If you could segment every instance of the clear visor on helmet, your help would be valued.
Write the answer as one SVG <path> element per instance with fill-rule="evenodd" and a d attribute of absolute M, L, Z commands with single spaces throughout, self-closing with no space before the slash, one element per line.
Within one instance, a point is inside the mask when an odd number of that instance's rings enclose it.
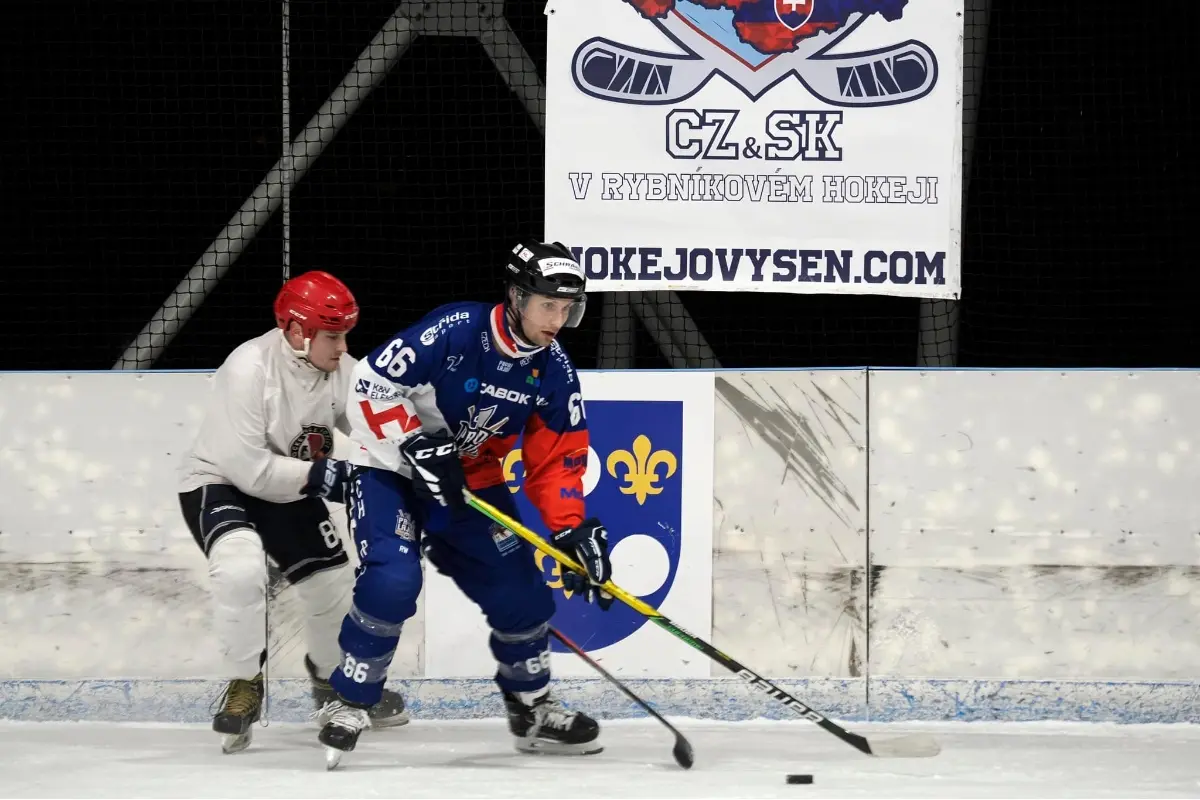
<path fill-rule="evenodd" d="M 547 295 L 532 294 L 518 289 L 516 308 L 522 317 L 535 317 L 539 319 L 559 319 L 563 327 L 574 328 L 580 324 L 586 311 L 586 294 L 573 299 L 559 298 Z"/>

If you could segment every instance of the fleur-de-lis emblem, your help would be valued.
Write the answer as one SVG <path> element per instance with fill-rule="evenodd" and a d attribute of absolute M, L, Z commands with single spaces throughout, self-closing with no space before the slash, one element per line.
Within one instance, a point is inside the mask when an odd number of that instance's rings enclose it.
<path fill-rule="evenodd" d="M 546 563 L 547 557 L 545 553 L 535 550 L 534 557 L 537 567 L 542 574 L 546 581 L 547 586 L 552 589 L 562 589 L 565 599 L 570 599 L 572 595 L 572 591 L 565 589 L 562 579 L 562 569 L 558 562 L 550 558 L 550 573 L 548 579 L 546 576 Z"/>
<path fill-rule="evenodd" d="M 523 477 L 524 470 L 522 462 L 522 450 L 519 448 L 514 448 L 504 458 L 502 464 L 502 473 L 510 491 L 510 493 L 515 494 L 520 490 L 520 477 Z M 516 473 L 516 468 L 518 464 L 522 465 L 522 476 L 519 477 Z"/>
<path fill-rule="evenodd" d="M 606 463 L 607 471 L 612 477 L 620 479 L 617 468 L 620 464 L 625 466 L 625 486 L 620 487 L 621 493 L 634 495 L 639 505 L 644 504 L 648 496 L 660 494 L 664 487 L 658 484 L 660 479 L 669 479 L 677 470 L 677 460 L 674 454 L 666 450 L 654 451 L 650 439 L 644 435 L 638 435 L 632 444 L 632 452 L 618 449 L 610 453 Z M 658 473 L 658 468 L 666 466 L 666 474 L 661 477 Z"/>

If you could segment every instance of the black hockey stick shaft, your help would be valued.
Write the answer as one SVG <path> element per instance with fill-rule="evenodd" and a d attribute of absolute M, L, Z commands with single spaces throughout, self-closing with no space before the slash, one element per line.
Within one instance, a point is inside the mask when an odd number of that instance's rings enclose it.
<path fill-rule="evenodd" d="M 704 654 L 744 680 L 752 686 L 867 755 L 902 757 L 928 757 L 940 753 L 940 747 L 932 737 L 921 735 L 903 736 L 888 740 L 869 741 L 866 737 L 847 731 L 789 693 L 734 659 L 675 623 L 652 606 L 614 584 L 610 580 L 603 584 L 603 589 L 677 638 Z M 469 505 L 495 522 L 502 525 L 566 567 L 585 576 L 587 571 L 567 554 L 556 548 L 535 532 L 472 493 L 464 489 L 464 497 Z"/>
<path fill-rule="evenodd" d="M 671 731 L 675 738 L 673 755 L 677 763 L 685 769 L 690 769 L 694 763 L 694 751 L 688 739 L 645 701 L 638 696 L 621 681 L 611 674 L 580 647 L 554 627 L 550 626 L 550 633 L 569 649 L 581 658 L 621 691 L 626 696 Z"/>

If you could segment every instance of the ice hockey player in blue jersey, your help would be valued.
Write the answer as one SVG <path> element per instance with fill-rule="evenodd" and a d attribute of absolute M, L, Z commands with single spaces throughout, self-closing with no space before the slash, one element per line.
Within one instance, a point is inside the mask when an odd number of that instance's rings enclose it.
<path fill-rule="evenodd" d="M 496 678 L 518 751 L 590 755 L 600 751 L 598 723 L 583 713 L 565 709 L 551 696 L 548 626 L 556 605 L 528 543 L 464 504 L 464 486 L 514 518 L 520 518 L 502 473 L 502 461 L 523 435 L 524 490 L 560 548 L 571 553 L 588 569 L 588 577 L 568 573 L 563 585 L 607 610 L 613 598 L 596 588 L 611 577 L 606 530 L 597 518 L 586 516 L 582 482 L 589 444 L 584 403 L 576 370 L 556 338 L 562 328 L 578 326 L 586 306 L 584 271 L 560 243 L 524 242 L 507 254 L 505 300 L 498 304 L 466 302 L 443 305 L 363 358 L 353 373 L 346 410 L 356 448 L 348 493 L 351 530 L 361 561 L 351 607 L 340 628 L 341 663 L 329 680 L 339 697 L 321 709 L 321 738 L 331 769 L 371 723 L 366 710 L 379 701 L 403 624 L 414 614 L 422 583 L 421 554 L 481 608 L 491 629 L 490 648 L 497 662 Z"/>

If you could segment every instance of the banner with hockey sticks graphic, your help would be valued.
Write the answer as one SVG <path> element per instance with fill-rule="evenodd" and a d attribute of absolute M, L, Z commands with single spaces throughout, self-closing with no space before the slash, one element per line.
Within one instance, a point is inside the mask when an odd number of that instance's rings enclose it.
<path fill-rule="evenodd" d="M 961 128 L 963 0 L 551 0 L 547 5 L 546 237 L 569 244 L 587 268 L 590 291 L 694 290 L 874 294 L 956 299 L 960 293 Z"/>

